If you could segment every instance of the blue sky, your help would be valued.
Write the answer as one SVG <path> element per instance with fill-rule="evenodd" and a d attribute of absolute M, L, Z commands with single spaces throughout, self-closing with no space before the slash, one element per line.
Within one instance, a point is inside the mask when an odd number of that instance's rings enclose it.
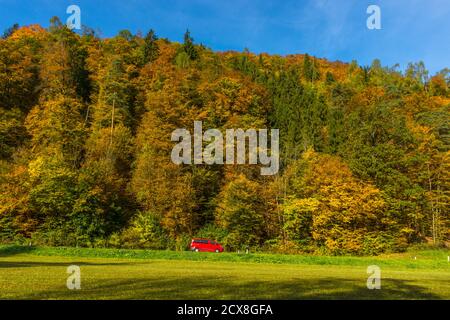
<path fill-rule="evenodd" d="M 362 65 L 370 64 L 373 59 L 379 58 L 383 65 L 391 66 L 398 62 L 403 69 L 408 62 L 423 60 L 429 70 L 433 73 L 445 67 L 450 67 L 450 0 L 444 0 L 278 0 L 155 0 L 151 1 L 137 0 L 26 0 L 0 0 L 0 30 L 4 30 L 16 22 L 22 25 L 38 23 L 46 27 L 51 16 L 59 16 L 64 23 L 67 18 L 66 9 L 68 5 L 75 4 L 80 6 L 82 23 L 100 31 L 103 37 L 112 36 L 122 29 L 128 29 L 134 33 L 138 31 L 144 32 L 151 28 L 155 29 L 158 35 L 174 41 L 181 41 L 184 32 L 188 27 L 196 42 L 200 42 L 215 50 L 236 50 L 241 51 L 246 48 L 255 53 L 266 52 L 276 54 L 307 53 L 332 60 L 350 61 L 355 59 Z M 381 6 L 382 30 L 369 30 L 366 26 L 367 15 L 366 10 L 371 3 Z"/>

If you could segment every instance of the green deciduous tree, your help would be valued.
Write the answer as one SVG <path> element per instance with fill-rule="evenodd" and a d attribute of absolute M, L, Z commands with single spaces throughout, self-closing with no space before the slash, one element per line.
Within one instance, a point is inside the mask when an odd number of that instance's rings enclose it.
<path fill-rule="evenodd" d="M 217 223 L 229 232 L 225 240 L 227 246 L 238 249 L 244 246 L 254 246 L 259 244 L 263 237 L 263 219 L 261 198 L 258 195 L 260 188 L 257 183 L 247 179 L 245 176 L 241 175 L 231 181 L 226 185 L 218 196 L 217 217 Z"/>

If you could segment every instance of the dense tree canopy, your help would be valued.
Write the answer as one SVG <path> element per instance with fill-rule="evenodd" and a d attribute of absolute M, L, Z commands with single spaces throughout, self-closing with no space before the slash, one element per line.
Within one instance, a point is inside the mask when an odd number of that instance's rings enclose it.
<path fill-rule="evenodd" d="M 378 59 L 368 66 L 329 61 L 302 54 L 285 56 L 232 52 L 216 52 L 195 43 L 188 30 L 181 44 L 158 38 L 152 29 L 142 36 L 123 30 L 115 37 L 101 40 L 93 32 L 73 33 L 56 18 L 47 30 L 35 25 L 23 27 L 16 25 L 6 30 L 0 42 L 0 241 L 22 241 L 56 245 L 105 246 L 184 249 L 194 235 L 214 238 L 233 250 L 249 247 L 266 250 L 344 254 L 373 254 L 404 249 L 413 243 L 428 242 L 438 245 L 448 243 L 450 232 L 449 201 L 450 174 L 449 165 L 450 74 L 448 68 L 431 77 L 422 62 L 409 64 L 403 73 L 396 67 L 383 67 Z M 275 176 L 260 176 L 259 165 L 176 165 L 171 160 L 171 134 L 177 127 L 192 130 L 194 121 L 203 121 L 204 128 L 280 129 L 280 171 Z"/>

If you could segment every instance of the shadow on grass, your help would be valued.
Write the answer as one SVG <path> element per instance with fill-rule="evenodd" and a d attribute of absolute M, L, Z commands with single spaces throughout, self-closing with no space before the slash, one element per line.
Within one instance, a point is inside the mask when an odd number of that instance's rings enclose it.
<path fill-rule="evenodd" d="M 29 253 L 35 250 L 36 250 L 36 248 L 32 246 L 9 245 L 8 245 L 6 246 L 1 246 L 0 249 L 0 257 L 4 257 L 11 256 L 18 254 Z"/>
<path fill-rule="evenodd" d="M 232 278 L 212 279 L 179 277 L 175 279 L 142 279 L 110 280 L 94 283 L 82 282 L 82 289 L 74 291 L 66 289 L 51 291 L 38 292 L 34 294 L 17 298 L 24 299 L 169 299 L 173 300 L 182 299 L 305 299 L 373 299 L 379 300 L 386 299 L 442 299 L 442 297 L 428 292 L 427 288 L 412 284 L 408 280 L 390 279 L 384 279 L 382 290 L 368 290 L 364 281 L 359 281 L 333 278 L 313 279 L 294 279 L 290 281 L 242 281 L 238 282 Z"/>
<path fill-rule="evenodd" d="M 0 269 L 7 268 L 15 268 L 38 267 L 67 267 L 70 265 L 77 265 L 81 267 L 84 266 L 124 266 L 131 265 L 134 263 L 122 262 L 100 263 L 69 260 L 69 259 L 65 262 L 35 262 L 25 261 L 21 262 L 13 261 L 0 261 Z"/>

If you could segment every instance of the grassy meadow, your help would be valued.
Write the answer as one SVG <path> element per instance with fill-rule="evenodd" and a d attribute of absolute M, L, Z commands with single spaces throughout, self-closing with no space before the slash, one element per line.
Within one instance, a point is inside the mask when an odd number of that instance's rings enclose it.
<path fill-rule="evenodd" d="M 139 250 L 72 248 L 59 248 L 0 246 L 0 299 L 450 299 L 450 264 L 447 260 L 448 250 L 421 250 L 375 257 L 335 257 L 270 254 L 203 253 Z M 66 286 L 68 266 L 73 264 L 81 267 L 81 290 L 69 290 Z M 368 265 L 378 265 L 381 269 L 381 290 L 367 290 Z"/>

